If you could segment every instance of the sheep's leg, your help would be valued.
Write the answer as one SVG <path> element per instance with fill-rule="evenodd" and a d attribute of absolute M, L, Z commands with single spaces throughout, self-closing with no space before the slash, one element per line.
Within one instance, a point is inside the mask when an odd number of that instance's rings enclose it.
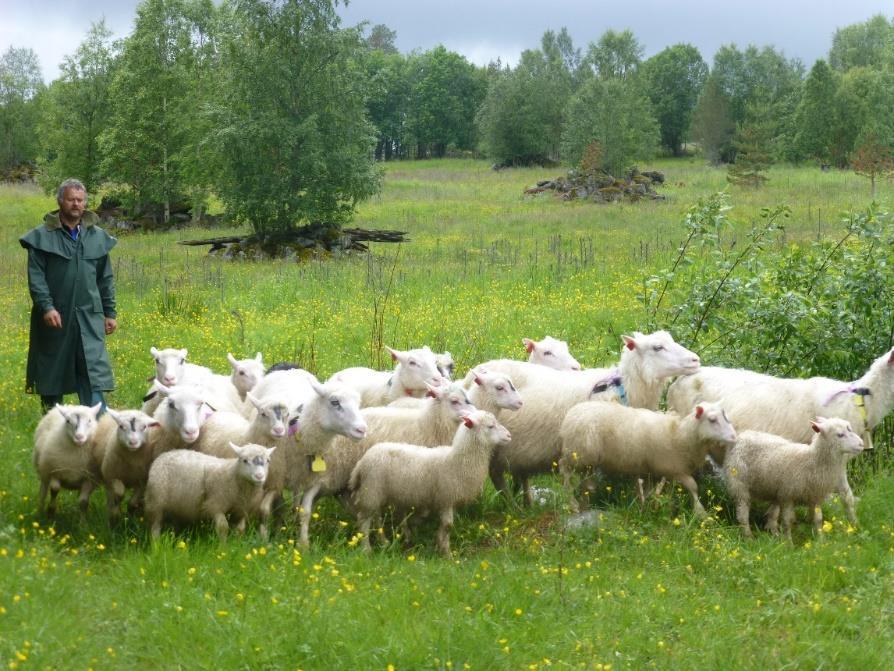
<path fill-rule="evenodd" d="M 163 515 L 161 512 L 147 511 L 147 520 L 150 524 L 151 539 L 156 540 L 160 537 Z"/>
<path fill-rule="evenodd" d="M 567 494 L 569 502 L 569 507 L 572 513 L 576 514 L 580 512 L 580 506 L 575 496 L 574 489 L 571 482 L 574 471 L 573 467 L 569 462 L 567 456 L 563 456 L 559 461 L 559 469 L 562 476 L 563 486 Z"/>
<path fill-rule="evenodd" d="M 683 487 L 687 489 L 692 497 L 694 514 L 700 518 L 704 518 L 708 516 L 699 499 L 697 484 L 694 478 L 689 473 L 675 478 Z"/>
<path fill-rule="evenodd" d="M 61 488 L 61 482 L 55 478 L 50 478 L 49 483 L 50 500 L 46 510 L 47 515 L 50 517 L 54 517 L 57 509 L 57 497 Z"/>
<path fill-rule="evenodd" d="M 779 521 L 780 507 L 778 503 L 773 503 L 767 510 L 766 514 L 765 529 L 775 536 L 779 533 Z"/>
<path fill-rule="evenodd" d="M 123 485 L 118 479 L 106 486 L 106 499 L 108 523 L 110 527 L 114 525 L 119 521 L 120 515 L 121 494 L 123 494 Z M 121 484 L 120 490 L 117 486 Z"/>
<path fill-rule="evenodd" d="M 525 476 L 520 478 L 520 483 L 522 491 L 524 496 L 523 500 L 526 507 L 532 507 L 533 503 L 533 496 L 530 485 L 528 477 Z"/>
<path fill-rule="evenodd" d="M 133 490 L 127 505 L 128 513 L 132 514 L 141 509 L 143 505 L 145 490 L 145 486 L 142 484 L 138 484 Z"/>
<path fill-rule="evenodd" d="M 785 537 L 790 541 L 792 540 L 791 533 L 792 526 L 795 518 L 794 504 L 790 501 L 787 501 L 782 504 L 781 514 L 782 520 L 782 527 Z"/>
<path fill-rule="evenodd" d="M 504 495 L 507 499 L 511 499 L 511 495 L 506 485 L 505 475 L 505 471 L 500 467 L 494 463 L 492 463 L 489 472 L 491 480 L 496 491 Z"/>
<path fill-rule="evenodd" d="M 641 507 L 645 506 L 644 484 L 642 478 L 636 478 L 636 485 L 637 497 L 640 503 Z"/>
<path fill-rule="evenodd" d="M 46 511 L 45 507 L 46 499 L 49 489 L 49 480 L 41 478 L 40 486 L 37 503 L 38 503 L 38 513 L 43 515 Z"/>
<path fill-rule="evenodd" d="M 89 504 L 89 498 L 95 488 L 95 484 L 88 479 L 81 484 L 79 495 L 79 510 L 81 523 L 86 525 L 87 521 L 87 515 Z"/>
<path fill-rule="evenodd" d="M 362 536 L 361 541 L 361 547 L 364 552 L 368 554 L 371 552 L 370 536 L 371 518 L 370 514 L 363 512 L 358 512 L 358 524 L 360 532 Z"/>
<path fill-rule="evenodd" d="M 818 536 L 822 537 L 823 533 L 823 514 L 821 506 L 818 503 L 813 505 L 813 522 L 814 528 Z"/>
<path fill-rule="evenodd" d="M 447 557 L 451 556 L 450 541 L 450 530 L 453 525 L 453 508 L 449 507 L 441 512 L 440 519 L 440 525 L 437 534 L 437 545 L 442 554 Z"/>
<path fill-rule="evenodd" d="M 660 496 L 666 484 L 667 480 L 666 478 L 662 477 L 659 482 L 654 488 L 650 494 L 650 496 L 658 498 Z"/>
<path fill-rule="evenodd" d="M 226 516 L 223 512 L 219 512 L 214 515 L 214 521 L 219 540 L 222 543 L 226 542 L 229 530 L 229 525 Z"/>
<path fill-rule="evenodd" d="M 749 516 L 750 508 L 750 499 L 746 496 L 740 496 L 736 501 L 736 512 L 737 520 L 742 530 L 743 534 L 746 538 L 752 538 L 752 532 L 750 526 Z"/>
<path fill-rule="evenodd" d="M 848 481 L 846 472 L 841 472 L 840 479 L 838 485 L 838 491 L 842 496 L 848 521 L 853 525 L 857 525 L 857 519 L 855 510 L 856 500 Z"/>
<path fill-rule="evenodd" d="M 304 493 L 299 511 L 300 527 L 300 531 L 299 542 L 302 547 L 308 547 L 309 543 L 309 527 L 314 501 L 321 488 L 321 484 L 315 484 Z"/>
<path fill-rule="evenodd" d="M 234 529 L 238 535 L 242 535 L 245 533 L 247 521 L 247 516 L 243 515 L 239 519 Z M 260 533 L 260 527 L 259 529 L 259 535 Z M 266 538 L 263 539 L 266 540 Z"/>

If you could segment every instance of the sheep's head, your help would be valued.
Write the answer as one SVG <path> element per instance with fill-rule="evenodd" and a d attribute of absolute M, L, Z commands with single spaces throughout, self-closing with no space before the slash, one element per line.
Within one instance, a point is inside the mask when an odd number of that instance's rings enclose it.
<path fill-rule="evenodd" d="M 160 393 L 166 397 L 162 404 L 167 406 L 167 411 L 163 414 L 166 418 L 164 423 L 169 431 L 177 431 L 185 444 L 192 444 L 198 439 L 202 425 L 216 410 L 205 401 L 199 389 L 189 386 L 181 386 L 170 388 L 158 384 Z"/>
<path fill-rule="evenodd" d="M 528 362 L 543 365 L 558 370 L 582 370 L 579 362 L 570 354 L 567 342 L 546 335 L 540 342 L 527 338 L 523 338 L 523 343 L 529 355 Z"/>
<path fill-rule="evenodd" d="M 265 374 L 265 370 L 262 359 L 262 355 L 259 351 L 254 359 L 237 360 L 230 352 L 226 355 L 232 369 L 231 380 L 234 386 L 243 398 L 246 393 L 255 387 Z"/>
<path fill-rule="evenodd" d="M 188 349 L 173 349 L 171 348 L 159 350 L 153 346 L 150 348 L 150 352 L 153 356 L 156 370 L 156 379 L 166 386 L 173 386 L 182 382 Z"/>
<path fill-rule="evenodd" d="M 269 471 L 269 465 L 272 454 L 276 447 L 268 448 L 252 443 L 240 447 L 231 442 L 228 444 L 237 456 L 237 470 L 240 477 L 258 486 L 264 485 Z"/>
<path fill-rule="evenodd" d="M 148 442 L 150 430 L 161 425 L 156 419 L 140 411 L 133 410 L 115 411 L 109 407 L 107 411 L 109 415 L 117 424 L 117 443 L 130 451 L 138 451 Z"/>
<path fill-rule="evenodd" d="M 255 421 L 263 424 L 266 432 L 273 438 L 280 438 L 286 436 L 292 416 L 289 409 L 288 405 L 285 401 L 274 399 L 268 399 L 260 400 L 256 398 L 248 391 L 246 397 L 257 410 L 257 417 Z"/>
<path fill-rule="evenodd" d="M 626 357 L 636 357 L 637 365 L 642 372 L 648 372 L 648 377 L 655 379 L 669 378 L 678 375 L 688 375 L 697 372 L 700 366 L 700 360 L 698 355 L 675 342 L 671 335 L 665 331 L 659 331 L 646 335 L 636 332 L 632 336 L 626 335 L 622 336 L 625 349 L 622 355 L 622 360 Z"/>
<path fill-rule="evenodd" d="M 75 445 L 83 446 L 91 439 L 95 432 L 97 424 L 97 419 L 102 407 L 101 403 L 92 407 L 82 406 L 68 406 L 56 404 L 55 408 L 65 420 L 66 434 Z"/>
<path fill-rule="evenodd" d="M 857 455 L 863 451 L 864 444 L 861 438 L 853 430 L 849 422 L 840 418 L 833 418 L 817 417 L 811 424 L 813 431 L 823 438 L 826 445 L 847 456 Z"/>
<path fill-rule="evenodd" d="M 478 367 L 473 370 L 474 375 L 473 380 L 476 385 L 480 386 L 499 408 L 515 411 L 519 410 L 523 404 L 521 396 L 508 376 L 501 373 L 489 371 L 482 367 Z"/>
<path fill-rule="evenodd" d="M 360 440 L 366 436 L 367 424 L 360 411 L 360 405 L 361 401 L 359 393 L 350 388 L 334 384 L 321 384 L 313 379 L 309 381 L 316 394 L 319 411 L 318 415 L 321 426 L 327 431 L 343 435 L 354 440 Z M 303 412 L 307 412 L 309 408 L 305 407 Z"/>
<path fill-rule="evenodd" d="M 424 348 L 402 351 L 386 348 L 396 363 L 395 374 L 398 383 L 410 393 L 424 393 L 427 389 L 426 385 L 432 385 L 437 386 L 447 382 L 438 369 L 435 356 L 429 347 L 425 346 Z"/>
<path fill-rule="evenodd" d="M 493 414 L 482 410 L 478 410 L 465 416 L 462 421 L 466 429 L 472 431 L 477 432 L 484 443 L 490 445 L 504 446 L 509 444 L 511 440 L 511 434 L 504 426 L 499 423 Z"/>
<path fill-rule="evenodd" d="M 475 406 L 471 403 L 464 388 L 459 383 L 450 383 L 449 385 L 437 387 L 428 384 L 428 389 L 427 396 L 431 397 L 438 403 L 442 404 L 450 418 L 458 422 L 465 416 L 476 410 Z"/>
<path fill-rule="evenodd" d="M 704 439 L 731 445 L 736 441 L 737 437 L 736 433 L 721 405 L 717 403 L 701 402 L 693 409 L 692 413 L 698 423 L 700 436 Z"/>

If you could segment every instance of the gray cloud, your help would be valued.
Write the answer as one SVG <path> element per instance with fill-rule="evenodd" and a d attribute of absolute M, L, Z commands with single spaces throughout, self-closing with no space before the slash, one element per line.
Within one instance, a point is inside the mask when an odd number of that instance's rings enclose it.
<path fill-rule="evenodd" d="M 687 42 L 696 46 L 708 62 L 722 44 L 775 46 L 791 57 L 798 57 L 808 66 L 827 54 L 836 28 L 866 20 L 879 12 L 891 17 L 891 0 L 849 0 L 845 2 L 821 0 L 648 0 L 626 3 L 613 0 L 456 0 L 435 2 L 418 0 L 353 0 L 346 6 L 338 5 L 345 26 L 367 20 L 372 24 L 383 23 L 398 33 L 397 45 L 401 51 L 426 50 L 441 44 L 481 65 L 500 56 L 504 62 L 515 63 L 522 50 L 537 47 L 544 30 L 567 27 L 577 46 L 583 49 L 608 29 L 631 29 L 649 56 L 672 44 Z M 72 54 L 92 23 L 104 17 L 115 35 L 123 38 L 132 28 L 138 0 L 5 0 L 0 11 L 0 51 L 12 46 L 33 48 L 38 54 L 47 82 L 58 75 L 58 65 L 67 54 Z"/>

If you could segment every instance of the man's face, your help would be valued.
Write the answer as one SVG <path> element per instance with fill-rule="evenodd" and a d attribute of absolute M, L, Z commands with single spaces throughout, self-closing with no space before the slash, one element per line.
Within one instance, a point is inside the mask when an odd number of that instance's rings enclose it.
<path fill-rule="evenodd" d="M 65 189 L 60 204 L 60 209 L 65 218 L 71 221 L 79 221 L 86 207 L 86 195 L 85 191 L 70 187 Z"/>

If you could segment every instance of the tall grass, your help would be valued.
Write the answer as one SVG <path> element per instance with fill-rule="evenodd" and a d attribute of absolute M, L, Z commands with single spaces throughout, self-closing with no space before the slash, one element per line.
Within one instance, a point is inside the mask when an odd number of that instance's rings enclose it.
<path fill-rule="evenodd" d="M 430 528 L 423 528 L 410 549 L 392 545 L 367 558 L 356 552 L 353 521 L 336 503 L 323 501 L 311 550 L 297 551 L 290 524 L 264 545 L 253 534 L 219 547 L 206 526 L 180 530 L 152 548 L 138 518 L 111 532 L 106 528 L 102 502 L 95 495 L 87 529 L 78 526 L 73 498 L 62 493 L 59 518 L 51 524 L 35 515 L 36 479 L 30 462 L 31 434 L 38 418 L 38 402 L 22 392 L 29 312 L 24 257 L 16 239 L 53 207 L 52 199 L 24 187 L 0 187 L 0 320 L 5 336 L 0 343 L 0 421 L 0 662 L 11 668 L 359 668 L 384 669 L 709 668 L 881 668 L 894 657 L 892 618 L 894 532 L 889 513 L 894 484 L 885 464 L 863 486 L 859 529 L 849 527 L 836 500 L 826 506 L 831 529 L 821 543 L 801 524 L 792 546 L 764 536 L 746 543 L 734 527 L 719 486 L 709 481 L 705 498 L 715 516 L 704 524 L 692 520 L 688 500 L 677 491 L 641 511 L 624 483 L 603 482 L 606 510 L 599 529 L 565 530 L 564 496 L 551 476 L 537 482 L 555 492 L 529 511 L 505 504 L 488 485 L 482 500 L 460 513 L 454 534 L 455 560 L 443 560 L 433 553 Z M 691 160 L 659 161 L 668 178 L 665 201 L 605 206 L 522 197 L 522 189 L 557 171 L 528 169 L 493 172 L 477 161 L 424 161 L 389 165 L 384 193 L 359 209 L 357 226 L 407 230 L 412 241 L 400 246 L 374 245 L 371 253 L 307 262 L 238 263 L 222 261 L 174 243 L 204 234 L 194 229 L 157 234 L 122 234 L 114 253 L 121 329 L 108 341 L 119 388 L 108 398 L 113 407 L 137 406 L 152 368 L 148 347 L 187 346 L 190 360 L 224 371 L 226 351 L 244 357 L 261 350 L 267 362 L 295 359 L 322 377 L 349 365 L 382 365 L 380 343 L 401 348 L 425 343 L 454 352 L 460 370 L 493 356 L 521 357 L 521 336 L 565 338 L 579 361 L 596 366 L 616 359 L 620 334 L 639 327 L 644 317 L 637 299 L 645 275 L 666 264 L 680 242 L 682 213 L 699 197 L 725 187 L 725 174 Z M 764 206 L 787 203 L 793 210 L 787 241 L 834 233 L 840 212 L 867 206 L 869 186 L 852 174 L 776 167 L 765 190 L 732 190 L 735 218 L 744 231 Z M 878 198 L 890 204 L 893 188 L 884 184 Z"/>

